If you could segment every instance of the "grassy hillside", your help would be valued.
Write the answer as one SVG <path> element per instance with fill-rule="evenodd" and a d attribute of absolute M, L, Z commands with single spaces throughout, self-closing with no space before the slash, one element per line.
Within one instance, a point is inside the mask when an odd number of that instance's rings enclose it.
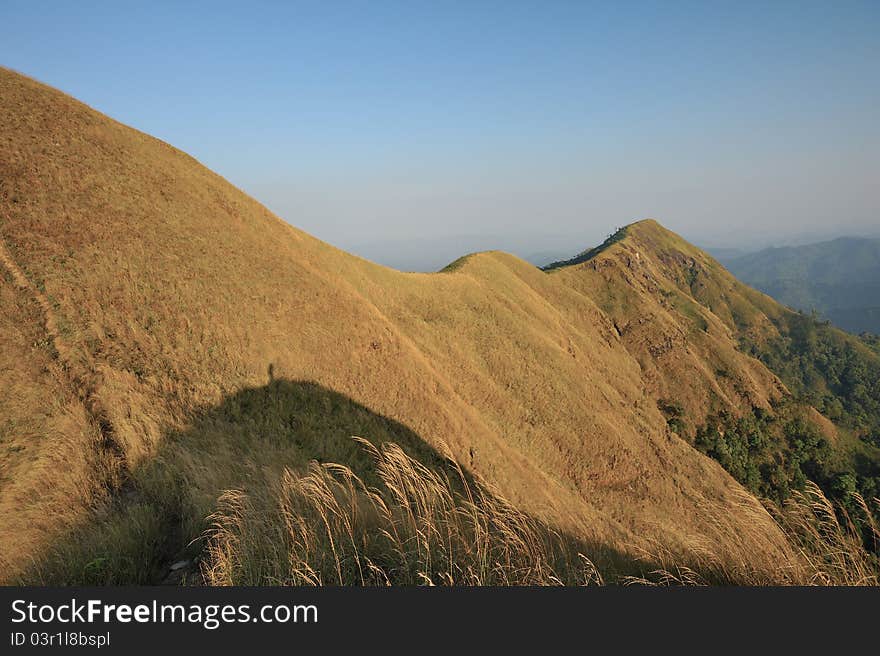
<path fill-rule="evenodd" d="M 480 508 L 508 509 L 538 555 L 565 543 L 610 577 L 645 574 L 666 562 L 703 570 L 716 581 L 783 581 L 804 558 L 781 525 L 719 464 L 693 447 L 698 428 L 721 410 L 737 417 L 756 408 L 771 408 L 789 392 L 762 363 L 738 349 L 740 337 L 764 342 L 780 335 L 774 320 L 787 312 L 768 298 L 744 290 L 712 260 L 651 221 L 637 224 L 591 259 L 547 274 L 507 253 L 468 255 L 438 274 L 405 274 L 350 256 L 291 227 L 190 157 L 21 75 L 0 69 L 0 293 L 4 309 L 0 322 L 0 433 L 0 558 L 7 581 L 116 583 L 161 581 L 176 559 L 204 558 L 209 581 L 281 582 L 290 555 L 260 538 L 285 532 L 292 495 L 325 479 L 307 479 L 311 461 L 380 486 L 389 472 L 350 437 L 400 446 L 420 474 L 447 477 L 450 457 L 462 471 L 449 495 L 437 493 L 456 518 L 468 503 L 466 489 L 487 490 Z M 663 410 L 680 403 L 687 425 L 673 431 Z M 814 411 L 806 418 L 833 441 L 837 430 Z M 492 513 L 459 530 L 470 536 Z M 492 536 L 510 524 L 492 519 Z M 352 493 L 350 509 L 368 501 Z M 507 548 L 492 538 L 486 549 Z"/>
<path fill-rule="evenodd" d="M 880 357 L 859 339 L 814 318 L 783 307 L 735 279 L 715 260 L 650 220 L 627 227 L 627 236 L 563 273 L 585 289 L 595 289 L 603 309 L 612 317 L 629 349 L 640 361 L 669 421 L 680 434 L 693 436 L 697 447 L 717 459 L 755 494 L 783 500 L 792 489 L 802 488 L 808 477 L 820 484 L 825 493 L 844 504 L 855 489 L 869 500 L 880 493 L 880 368 Z M 778 388 L 763 377 L 771 371 L 786 385 Z M 766 366 L 756 369 L 749 355 Z"/>
<path fill-rule="evenodd" d="M 869 332 L 880 333 L 880 239 L 841 238 L 831 241 L 797 247 L 773 248 L 724 260 L 726 266 L 741 280 L 768 294 L 787 306 L 809 313 L 814 310 L 837 326 L 853 333 Z"/>

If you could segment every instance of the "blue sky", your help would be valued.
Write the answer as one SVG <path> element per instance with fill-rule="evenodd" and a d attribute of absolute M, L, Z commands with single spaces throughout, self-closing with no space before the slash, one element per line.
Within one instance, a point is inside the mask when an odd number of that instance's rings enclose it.
<path fill-rule="evenodd" d="M 650 216 L 704 244 L 736 246 L 821 235 L 880 233 L 880 111 L 880 2 L 560 2 L 76 3 L 3 0 L 0 63 L 58 87 L 115 118 L 180 147 L 262 201 L 293 224 L 331 242 L 381 260 L 433 241 L 464 249 L 500 247 L 527 255 L 532 250 L 586 247 L 626 222 Z"/>

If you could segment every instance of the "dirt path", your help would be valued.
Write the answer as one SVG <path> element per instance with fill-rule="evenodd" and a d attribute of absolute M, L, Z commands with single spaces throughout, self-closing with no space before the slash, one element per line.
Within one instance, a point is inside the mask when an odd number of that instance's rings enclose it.
<path fill-rule="evenodd" d="M 112 480 L 123 481 L 127 478 L 127 468 L 124 451 L 116 439 L 109 415 L 96 394 L 102 383 L 101 373 L 93 370 L 83 372 L 73 356 L 75 351 L 64 339 L 61 334 L 53 305 L 49 299 L 28 277 L 12 256 L 0 235 L 0 263 L 8 271 L 16 287 L 27 293 L 42 310 L 44 327 L 58 357 L 68 374 L 68 383 L 87 411 L 100 434 L 96 447 L 100 455 L 109 456 L 120 466 Z M 117 487 L 107 480 L 107 488 Z"/>
<path fill-rule="evenodd" d="M 61 339 L 52 306 L 48 299 L 28 278 L 12 257 L 2 239 L 0 237 L 0 262 L 9 273 L 17 287 L 28 292 L 31 297 L 36 301 L 43 311 L 44 323 L 46 330 L 60 355 L 65 349 L 59 348 Z"/>

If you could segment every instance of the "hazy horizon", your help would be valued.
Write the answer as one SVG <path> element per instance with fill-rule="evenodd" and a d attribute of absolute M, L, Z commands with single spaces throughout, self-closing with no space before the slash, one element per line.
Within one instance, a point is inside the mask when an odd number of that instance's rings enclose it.
<path fill-rule="evenodd" d="M 703 247 L 752 249 L 852 235 L 880 235 L 880 132 L 877 128 L 880 4 L 864 2 L 829 5 L 808 2 L 712 6 L 697 3 L 609 5 L 482 2 L 467 6 L 344 3 L 329 9 L 319 4 L 180 7 L 160 3 L 142 7 L 11 2 L 5 8 L 6 35 L 0 46 L 0 62 L 71 94 L 112 117 L 174 144 L 239 186 L 295 226 L 346 250 L 402 269 L 407 261 L 444 261 L 474 250 L 503 249 L 525 257 L 544 252 L 576 254 L 624 224 L 650 216 Z"/>

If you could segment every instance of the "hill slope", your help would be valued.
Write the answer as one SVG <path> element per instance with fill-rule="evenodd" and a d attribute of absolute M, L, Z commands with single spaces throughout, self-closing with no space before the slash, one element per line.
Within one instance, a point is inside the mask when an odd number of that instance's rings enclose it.
<path fill-rule="evenodd" d="M 342 462 L 368 478 L 372 466 L 348 436 L 396 442 L 429 467 L 447 448 L 469 471 L 493 483 L 518 509 L 589 546 L 595 560 L 630 571 L 638 555 L 662 545 L 682 563 L 696 562 L 707 553 L 733 568 L 746 561 L 772 580 L 793 556 L 771 517 L 719 464 L 693 447 L 695 430 L 720 410 L 738 416 L 779 403 L 788 390 L 762 363 L 738 349 L 741 334 L 763 341 L 779 334 L 773 320 L 788 311 L 738 283 L 714 261 L 651 221 L 636 224 L 617 242 L 589 260 L 548 273 L 498 251 L 467 256 L 436 274 L 405 274 L 353 257 L 294 229 L 179 150 L 107 118 L 64 94 L 0 68 L 0 298 L 0 386 L 8 392 L 0 401 L 0 555 L 10 580 L 148 582 L 160 579 L 169 561 L 200 548 L 199 537 L 224 490 L 236 489 L 271 506 L 285 467 L 302 472 L 310 460 Z M 681 404 L 690 426 L 673 430 L 661 409 L 669 398 Z M 812 411 L 807 418 L 834 440 L 835 428 Z"/>
<path fill-rule="evenodd" d="M 871 332 L 880 334 L 880 239 L 840 238 L 831 241 L 797 247 L 773 248 L 742 256 L 724 260 L 725 265 L 740 279 L 768 294 L 782 303 L 805 312 L 816 311 L 836 325 L 852 333 Z"/>

